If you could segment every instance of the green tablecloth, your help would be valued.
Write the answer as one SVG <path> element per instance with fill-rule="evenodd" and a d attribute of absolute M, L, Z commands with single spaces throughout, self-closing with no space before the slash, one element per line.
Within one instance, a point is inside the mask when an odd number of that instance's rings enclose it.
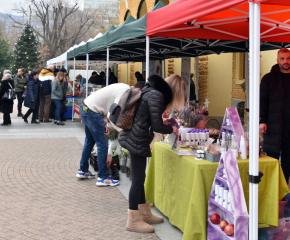
<path fill-rule="evenodd" d="M 200 161 L 195 160 L 195 157 L 179 156 L 167 144 L 155 143 L 152 152 L 152 158 L 150 158 L 145 183 L 145 188 L 146 200 L 155 203 L 156 207 L 165 215 L 169 218 L 169 221 L 183 232 L 183 240 L 201 240 L 206 239 L 207 227 L 207 214 L 208 200 L 215 175 L 217 169 L 218 163 L 212 163 L 206 160 Z M 278 226 L 279 202 L 289 191 L 288 187 L 279 162 L 275 159 L 262 155 L 259 160 L 259 170 L 265 174 L 259 186 L 259 223 L 265 225 Z M 238 160 L 238 164 L 245 195 L 246 202 L 249 210 L 249 185 L 247 173 L 249 169 L 249 160 Z"/>

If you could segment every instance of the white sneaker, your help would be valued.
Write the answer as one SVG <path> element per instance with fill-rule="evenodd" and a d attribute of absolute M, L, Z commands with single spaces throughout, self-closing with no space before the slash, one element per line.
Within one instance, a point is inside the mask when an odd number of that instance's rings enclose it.
<path fill-rule="evenodd" d="M 105 179 L 99 178 L 98 176 L 98 179 L 96 183 L 96 185 L 100 187 L 105 186 L 115 186 L 119 185 L 119 181 L 118 180 L 114 180 L 110 177 L 108 177 Z"/>
<path fill-rule="evenodd" d="M 88 172 L 84 172 L 81 170 L 80 169 L 76 175 L 76 177 L 80 179 L 84 179 L 89 178 L 89 179 L 91 178 L 95 178 L 95 174 L 89 171 Z"/>

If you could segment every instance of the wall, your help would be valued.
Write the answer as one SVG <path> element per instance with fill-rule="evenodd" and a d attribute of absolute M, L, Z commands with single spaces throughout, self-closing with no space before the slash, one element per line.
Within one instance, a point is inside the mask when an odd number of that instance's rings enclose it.
<path fill-rule="evenodd" d="M 121 66 L 121 70 L 120 72 L 120 68 L 119 68 L 118 72 L 120 73 L 121 72 L 121 75 L 118 80 L 119 80 L 120 83 L 124 83 L 127 84 L 127 64 L 119 64 L 119 66 Z M 129 78 L 128 81 L 129 83 Z"/>
<path fill-rule="evenodd" d="M 269 73 L 273 65 L 277 64 L 277 54 L 278 50 L 273 50 L 269 51 L 266 51 L 262 52 L 261 67 L 261 77 L 262 77 L 267 73 Z"/>
<path fill-rule="evenodd" d="M 131 13 L 132 17 L 133 16 L 136 20 L 137 18 L 138 7 L 141 1 L 139 0 L 127 0 L 128 4 L 128 8 L 127 9 L 125 0 L 119 0 L 120 2 L 120 20 L 119 22 L 120 24 L 123 23 L 126 11 L 129 9 Z M 155 1 L 156 0 L 145 0 L 147 7 L 147 12 L 148 12 L 154 7 Z M 171 3 L 175 1 L 176 0 L 162 0 L 162 2 L 167 3 L 167 2 Z"/>
<path fill-rule="evenodd" d="M 209 109 L 209 115 L 214 116 L 224 116 L 226 106 L 227 107 L 231 107 L 232 93 L 232 53 L 225 53 L 227 54 L 215 55 L 209 55 L 208 68 L 208 87 Z"/>

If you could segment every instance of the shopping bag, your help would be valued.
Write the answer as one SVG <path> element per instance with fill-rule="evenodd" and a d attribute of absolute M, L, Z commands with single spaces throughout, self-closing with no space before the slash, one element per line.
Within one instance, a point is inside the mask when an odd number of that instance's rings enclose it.
<path fill-rule="evenodd" d="M 23 97 L 24 99 L 27 94 L 27 90 L 26 88 L 22 95 L 22 99 Z"/>

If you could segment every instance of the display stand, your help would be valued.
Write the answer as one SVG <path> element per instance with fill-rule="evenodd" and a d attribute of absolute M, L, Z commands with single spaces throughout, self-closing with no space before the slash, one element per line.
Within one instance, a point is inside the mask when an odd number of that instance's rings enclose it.
<path fill-rule="evenodd" d="M 223 154 L 218 167 L 213 185 L 211 191 L 209 199 L 208 208 L 208 231 L 207 240 L 224 240 L 228 239 L 237 240 L 248 240 L 248 234 L 249 218 L 246 204 L 244 195 L 243 188 L 238 167 L 237 160 L 232 152 L 227 152 Z M 230 196 L 231 196 L 232 212 L 225 208 L 215 201 L 215 186 L 216 180 L 229 188 Z M 234 224 L 234 236 L 227 236 L 224 231 L 221 230 L 219 224 L 214 224 L 210 221 L 210 217 L 215 213 L 218 213 L 222 220 L 226 220 L 230 224 Z M 223 168 L 225 168 L 227 179 L 223 178 Z"/>
<path fill-rule="evenodd" d="M 233 132 L 235 135 L 238 146 L 238 149 L 240 149 L 240 144 L 241 136 L 245 136 L 245 139 L 247 148 L 248 150 L 248 142 L 246 137 L 245 134 L 242 123 L 241 124 L 240 118 L 238 112 L 236 108 L 226 108 L 226 112 L 224 117 L 222 126 L 220 132 L 219 139 L 221 139 L 223 130 Z M 229 119 L 229 124 L 227 124 L 227 119 Z"/>

